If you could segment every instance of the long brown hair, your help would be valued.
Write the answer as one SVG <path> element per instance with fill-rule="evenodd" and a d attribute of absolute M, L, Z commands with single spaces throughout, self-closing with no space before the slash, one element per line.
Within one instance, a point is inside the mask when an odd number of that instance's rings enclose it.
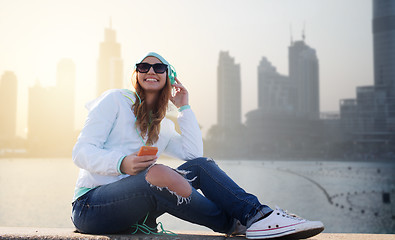
<path fill-rule="evenodd" d="M 132 106 L 132 110 L 136 118 L 136 125 L 140 130 L 142 139 L 147 135 L 148 137 L 146 144 L 151 145 L 157 142 L 159 136 L 160 130 L 160 123 L 165 116 L 167 111 L 168 105 L 169 100 L 171 95 L 171 86 L 169 78 L 166 70 L 166 82 L 164 87 L 160 90 L 159 95 L 153 108 L 150 112 L 145 101 L 145 93 L 138 81 L 136 69 L 133 74 L 136 77 L 132 79 L 133 85 L 137 94 L 135 103 Z M 138 97 L 139 95 L 141 103 Z"/>

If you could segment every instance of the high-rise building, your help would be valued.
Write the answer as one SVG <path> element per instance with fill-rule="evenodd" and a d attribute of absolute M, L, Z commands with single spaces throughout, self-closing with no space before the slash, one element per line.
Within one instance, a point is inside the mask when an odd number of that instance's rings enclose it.
<path fill-rule="evenodd" d="M 44 87 L 40 85 L 39 80 L 34 86 L 29 89 L 28 112 L 28 133 L 29 153 L 36 155 L 59 155 L 63 156 L 71 154 L 72 147 L 75 142 L 74 120 L 75 84 L 75 65 L 71 59 L 62 59 L 57 66 L 56 86 L 48 87 Z"/>
<path fill-rule="evenodd" d="M 291 82 L 295 87 L 295 93 L 294 106 L 296 113 L 309 119 L 314 120 L 319 119 L 319 65 L 315 50 L 307 45 L 306 45 L 304 40 L 292 42 L 289 48 L 289 77 Z"/>
<path fill-rule="evenodd" d="M 218 102 L 217 106 L 218 112 L 218 125 L 222 127 L 232 127 L 241 125 L 241 88 L 240 65 L 235 63 L 234 58 L 230 56 L 228 52 L 221 51 L 219 55 L 219 59 L 217 71 L 217 80 Z"/>
<path fill-rule="evenodd" d="M 385 113 L 386 123 L 389 131 L 395 132 L 395 1 L 389 0 L 373 0 L 373 19 L 372 23 L 374 62 L 374 81 L 376 88 L 385 89 L 386 93 L 386 102 Z"/>
<path fill-rule="evenodd" d="M 258 67 L 258 107 L 268 113 L 293 115 L 312 120 L 318 120 L 320 116 L 319 107 L 319 65 L 315 50 L 305 44 L 304 40 L 292 42 L 289 47 L 289 76 L 281 75 L 271 63 L 263 56 Z"/>
<path fill-rule="evenodd" d="M 35 85 L 29 88 L 28 97 L 28 131 L 27 138 L 29 145 L 29 153 L 40 154 L 38 153 L 46 148 L 50 151 L 54 144 L 59 140 L 63 140 L 63 137 L 56 132 L 59 130 L 59 125 L 57 125 L 59 111 L 62 111 L 62 105 L 58 104 L 57 91 L 55 87 L 50 87 L 46 88 L 42 86 L 38 79 Z"/>
<path fill-rule="evenodd" d="M 267 58 L 263 57 L 260 62 L 258 68 L 258 109 L 251 111 L 246 114 L 246 132 L 250 140 L 249 145 L 254 147 L 250 150 L 255 152 L 256 156 L 263 155 L 276 157 L 287 156 L 312 156 L 319 153 L 319 140 L 324 130 L 320 121 L 319 104 L 319 71 L 318 61 L 315 50 L 305 44 L 304 39 L 300 41 L 292 42 L 289 48 L 289 76 L 281 75 Z"/>
<path fill-rule="evenodd" d="M 341 124 L 345 130 L 352 132 L 354 132 L 358 131 L 359 126 L 358 125 L 358 108 L 356 99 L 341 99 L 339 105 L 340 103 L 340 108 Z M 350 136 L 351 138 L 351 134 L 347 134 L 349 138 Z"/>
<path fill-rule="evenodd" d="M 383 85 L 387 86 L 391 89 L 391 93 L 395 94 L 395 24 L 395 2 L 392 0 L 373 0 L 373 19 L 372 24 L 374 59 L 374 80 L 375 86 L 379 86 Z"/>
<path fill-rule="evenodd" d="M 16 133 L 17 101 L 17 79 L 15 74 L 10 71 L 5 71 L 0 80 L 0 139 L 9 140 L 16 137 Z"/>
<path fill-rule="evenodd" d="M 121 58 L 121 48 L 120 44 L 116 42 L 116 32 L 112 29 L 110 21 L 110 27 L 105 29 L 104 36 L 104 42 L 100 43 L 98 64 L 97 65 L 97 96 L 101 95 L 105 90 L 116 88 L 123 88 L 123 62 Z"/>
<path fill-rule="evenodd" d="M 293 112 L 294 87 L 291 84 L 289 77 L 279 74 L 276 69 L 266 57 L 262 57 L 258 67 L 258 107 L 266 112 L 279 113 L 289 113 Z"/>
<path fill-rule="evenodd" d="M 76 73 L 75 66 L 74 62 L 70 59 L 63 59 L 59 61 L 57 68 L 57 83 L 56 88 L 58 89 L 58 93 L 57 97 L 59 102 L 58 105 L 62 106 L 62 110 L 57 112 L 58 120 L 58 124 L 63 127 L 59 129 L 59 133 L 63 136 L 68 139 L 74 134 L 74 127 L 75 105 L 75 91 Z"/>
<path fill-rule="evenodd" d="M 357 96 L 351 109 L 348 104 L 351 100 L 345 101 L 341 101 L 341 120 L 344 131 L 352 139 L 355 152 L 362 152 L 370 154 L 380 155 L 395 151 L 395 1 L 387 0 L 373 0 L 373 19 L 372 24 L 374 59 L 374 86 L 360 86 L 356 88 Z M 354 123 L 352 126 L 348 123 Z"/>

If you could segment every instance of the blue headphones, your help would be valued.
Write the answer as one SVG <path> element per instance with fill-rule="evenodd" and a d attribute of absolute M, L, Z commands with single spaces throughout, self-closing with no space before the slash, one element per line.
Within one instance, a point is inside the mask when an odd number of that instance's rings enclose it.
<path fill-rule="evenodd" d="M 168 64 L 168 76 L 170 80 L 171 85 L 175 84 L 175 79 L 177 76 L 177 74 L 174 67 L 172 65 Z"/>

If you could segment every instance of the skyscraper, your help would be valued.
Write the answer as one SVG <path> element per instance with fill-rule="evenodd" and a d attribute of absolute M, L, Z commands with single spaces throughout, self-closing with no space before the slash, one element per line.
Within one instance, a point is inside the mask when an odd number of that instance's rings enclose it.
<path fill-rule="evenodd" d="M 100 43 L 98 64 L 97 75 L 97 96 L 101 95 L 106 90 L 114 88 L 123 88 L 123 81 L 123 62 L 121 58 L 121 48 L 120 44 L 116 42 L 116 32 L 111 27 L 111 21 L 110 23 L 110 27 L 105 29 L 104 38 L 104 42 Z"/>
<path fill-rule="evenodd" d="M 262 58 L 258 67 L 258 107 L 268 113 L 295 115 L 304 118 L 311 120 L 319 120 L 319 65 L 315 50 L 305 44 L 304 40 L 292 42 L 289 47 L 289 76 L 281 75 L 272 64 L 268 61 L 266 57 Z"/>
<path fill-rule="evenodd" d="M 10 71 L 5 71 L 0 80 L 0 139 L 9 140 L 12 138 L 15 138 L 16 134 L 17 97 L 17 79 L 14 73 Z"/>
<path fill-rule="evenodd" d="M 288 76 L 284 76 L 277 72 L 276 68 L 268 61 L 266 57 L 262 57 L 258 67 L 258 107 L 266 112 L 289 113 L 293 111 L 293 105 L 292 101 L 294 97 L 291 95 L 295 93 L 293 85 L 292 87 Z"/>
<path fill-rule="evenodd" d="M 374 62 L 374 86 L 358 86 L 356 90 L 357 96 L 352 107 L 349 107 L 350 100 L 340 102 L 342 126 L 347 137 L 352 140 L 355 152 L 382 155 L 392 152 L 392 157 L 395 150 L 395 1 L 387 0 L 373 0 L 373 19 L 372 23 Z M 354 125 L 346 124 L 354 122 Z"/>
<path fill-rule="evenodd" d="M 48 87 L 44 87 L 40 85 L 39 80 L 34 86 L 29 89 L 28 112 L 28 133 L 29 153 L 35 155 L 41 155 L 62 156 L 69 155 L 75 142 L 74 120 L 75 84 L 75 65 L 71 59 L 62 59 L 57 66 L 56 86 Z"/>
<path fill-rule="evenodd" d="M 75 66 L 74 62 L 70 59 L 63 59 L 59 61 L 57 68 L 57 84 L 56 86 L 58 94 L 57 96 L 59 103 L 62 109 L 56 113 L 58 118 L 57 123 L 62 127 L 58 129 L 58 133 L 65 138 L 69 139 L 73 136 L 74 132 L 74 127 L 75 105 L 74 107 L 75 99 L 75 91 L 76 73 Z"/>
<path fill-rule="evenodd" d="M 218 112 L 218 125 L 222 127 L 230 127 L 239 126 L 241 123 L 241 88 L 240 65 L 235 63 L 234 59 L 229 54 L 229 52 L 225 52 L 221 51 L 219 55 L 219 59 L 217 71 L 217 80 L 218 102 L 217 106 Z"/>
<path fill-rule="evenodd" d="M 260 62 L 258 68 L 258 109 L 251 111 L 246 114 L 246 134 L 250 140 L 246 147 L 251 146 L 251 151 L 254 151 L 255 156 L 261 156 L 263 155 L 276 157 L 285 156 L 312 156 L 318 152 L 319 139 L 323 130 L 320 122 L 319 103 L 319 69 L 318 60 L 315 50 L 305 44 L 304 37 L 302 41 L 292 41 L 289 47 L 289 76 L 280 74 L 267 58 L 263 57 Z"/>
<path fill-rule="evenodd" d="M 45 149 L 51 150 L 56 141 L 64 138 L 56 133 L 59 128 L 57 124 L 59 111 L 61 111 L 62 106 L 57 102 L 57 91 L 55 87 L 50 87 L 46 88 L 42 86 L 38 80 L 37 80 L 35 85 L 29 88 L 28 94 L 28 136 L 27 134 L 29 152 L 32 154 L 38 154 Z M 56 143 L 57 146 L 60 143 Z"/>
<path fill-rule="evenodd" d="M 395 2 L 392 0 L 373 0 L 373 20 L 372 24 L 374 56 L 374 81 L 376 86 L 384 85 L 390 88 L 392 94 L 395 94 Z"/>
<path fill-rule="evenodd" d="M 395 1 L 389 0 L 373 0 L 373 19 L 372 23 L 374 62 L 374 81 L 376 89 L 382 91 L 385 89 L 386 95 L 386 106 L 382 111 L 381 116 L 385 116 L 385 123 L 387 126 L 387 130 L 392 131 L 393 135 L 395 131 Z"/>
<path fill-rule="evenodd" d="M 294 101 L 294 107 L 297 114 L 302 116 L 306 116 L 307 118 L 312 120 L 319 119 L 319 65 L 315 50 L 304 43 L 304 40 L 292 42 L 289 48 L 289 77 L 292 85 L 294 85 L 296 93 Z"/>

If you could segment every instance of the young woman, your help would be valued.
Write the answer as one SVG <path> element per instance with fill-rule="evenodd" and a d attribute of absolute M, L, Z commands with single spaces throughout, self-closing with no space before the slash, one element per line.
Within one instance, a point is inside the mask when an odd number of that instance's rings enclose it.
<path fill-rule="evenodd" d="M 156 224 L 156 218 L 166 212 L 184 220 L 205 226 L 217 232 L 228 234 L 245 234 L 248 239 L 263 239 L 289 235 L 298 238 L 306 238 L 320 233 L 324 228 L 322 223 L 310 221 L 289 214 L 278 208 L 274 210 L 260 203 L 257 197 L 244 191 L 218 167 L 212 159 L 203 157 L 203 146 L 200 128 L 193 112 L 188 103 L 188 91 L 175 76 L 172 66 L 159 54 L 150 52 L 136 66 L 134 83 L 135 93 L 128 90 L 110 90 L 88 105 L 89 113 L 84 127 L 73 150 L 73 161 L 81 169 L 76 186 L 72 212 L 72 220 L 77 230 L 83 233 L 106 234 L 129 231 L 133 225 L 142 221 L 152 226 Z M 165 117 L 169 99 L 179 110 L 178 122 L 181 130 L 181 135 L 176 132 L 173 123 Z M 187 161 L 176 169 L 157 163 L 157 158 L 163 153 Z M 156 146 L 159 150 L 156 155 L 137 156 L 137 152 L 144 145 Z M 203 194 L 198 193 L 198 188 Z"/>

